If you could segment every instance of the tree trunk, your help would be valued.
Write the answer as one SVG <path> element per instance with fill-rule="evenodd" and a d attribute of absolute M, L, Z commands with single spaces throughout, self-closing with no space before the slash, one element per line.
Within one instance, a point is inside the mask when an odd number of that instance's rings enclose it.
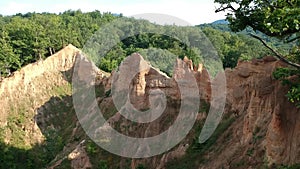
<path fill-rule="evenodd" d="M 51 47 L 49 47 L 50 56 L 51 55 L 53 55 L 53 52 Z"/>
<path fill-rule="evenodd" d="M 7 74 L 8 77 L 11 76 L 11 70 L 8 68 L 6 68 L 6 71 L 8 75 Z"/>
<path fill-rule="evenodd" d="M 42 58 L 41 49 L 38 49 L 39 62 L 41 59 L 42 61 Z"/>

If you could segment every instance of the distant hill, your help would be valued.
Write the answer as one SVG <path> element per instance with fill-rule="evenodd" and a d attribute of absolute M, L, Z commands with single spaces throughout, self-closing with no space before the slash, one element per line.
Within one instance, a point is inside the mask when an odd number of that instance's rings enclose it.
<path fill-rule="evenodd" d="M 229 22 L 224 19 L 222 20 L 217 20 L 211 23 L 206 24 L 202 24 L 195 26 L 201 28 L 202 30 L 206 28 L 211 28 L 224 32 L 228 32 L 232 34 L 240 34 L 248 36 L 250 38 L 249 34 L 252 33 L 257 35 L 263 39 L 274 47 L 281 52 L 285 54 L 286 54 L 291 47 L 292 44 L 283 43 L 282 41 L 277 39 L 273 37 L 270 37 L 262 33 L 263 32 L 253 30 L 251 27 L 247 27 L 245 30 L 237 32 L 233 32 L 230 28 L 229 26 Z"/>
<path fill-rule="evenodd" d="M 223 19 L 219 20 L 217 20 L 211 23 L 212 24 L 229 24 L 229 22 L 227 20 Z"/>
<path fill-rule="evenodd" d="M 202 28 L 202 29 L 206 27 L 210 27 L 215 29 L 223 31 L 232 32 L 229 27 L 229 22 L 224 19 L 220 20 L 217 20 L 213 22 L 209 23 L 201 24 L 196 26 L 201 28 Z"/>

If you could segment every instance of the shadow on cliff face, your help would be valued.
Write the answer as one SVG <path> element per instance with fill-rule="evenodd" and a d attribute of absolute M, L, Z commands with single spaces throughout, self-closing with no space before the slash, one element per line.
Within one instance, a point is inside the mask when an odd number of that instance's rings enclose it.
<path fill-rule="evenodd" d="M 0 168 L 8 168 L 12 169 L 17 168 L 26 168 L 31 169 L 36 168 L 38 169 L 47 167 L 56 156 L 61 152 L 68 142 L 74 141 L 74 139 L 76 143 L 78 137 L 83 136 L 76 132 L 76 137 L 72 136 L 72 134 L 75 135 L 75 131 L 71 131 L 75 128 L 77 120 L 76 115 L 72 107 L 72 96 L 59 96 L 57 97 L 51 97 L 49 101 L 39 108 L 37 110 L 37 114 L 34 118 L 36 121 L 45 139 L 42 143 L 33 145 L 31 149 L 22 149 L 14 147 L 4 143 L 5 142 L 0 142 Z"/>
<path fill-rule="evenodd" d="M 41 131 L 45 138 L 43 142 L 39 144 L 33 145 L 31 149 L 22 149 L 14 147 L 4 143 L 5 142 L 0 142 L 0 168 L 8 168 L 12 169 L 16 168 L 25 168 L 32 169 L 36 168 L 38 169 L 48 167 L 61 158 L 68 155 L 61 152 L 65 149 L 70 152 L 74 150 L 78 142 L 83 138 L 85 138 L 85 135 L 79 126 L 76 125 L 77 121 L 76 115 L 73 109 L 72 104 L 72 100 L 71 96 L 65 96 L 61 97 L 52 97 L 50 100 L 37 110 L 38 114 L 34 117 Z M 69 168 L 70 162 L 55 168 Z M 73 144 L 67 145 L 72 142 L 75 146 L 71 145 Z M 70 147 L 68 150 L 68 145 Z"/>
<path fill-rule="evenodd" d="M 9 145 L 2 142 L 0 142 L 0 168 L 18 169 L 19 168 L 29 169 L 34 168 L 40 168 L 44 167 L 47 162 L 44 153 L 42 149 L 42 145 L 36 145 L 31 149 L 29 150 L 17 148 Z"/>
<path fill-rule="evenodd" d="M 226 116 L 209 140 L 204 144 L 198 144 L 198 136 L 207 113 L 208 105 L 199 108 L 199 120 L 184 141 L 164 154 L 146 159 L 131 159 L 118 157 L 102 149 L 88 138 L 78 122 L 73 103 L 72 95 L 64 93 L 65 89 L 58 86 L 56 95 L 51 98 L 37 109 L 37 114 L 33 117 L 46 140 L 42 143 L 34 145 L 31 149 L 21 149 L 8 145 L 1 141 L 5 137 L 0 135 L 0 168 L 43 168 L 52 166 L 56 168 L 71 168 L 72 161 L 68 160 L 68 156 L 79 144 L 85 140 L 84 145 L 92 164 L 97 168 L 104 166 L 114 168 L 124 168 L 140 164 L 147 164 L 147 168 L 157 168 L 157 164 L 162 163 L 167 168 L 198 168 L 202 166 L 209 168 L 219 168 L 223 166 L 230 168 L 243 168 L 251 166 L 255 168 L 262 167 L 269 162 L 265 158 L 268 152 L 275 162 L 289 163 L 293 164 L 299 161 L 299 151 L 298 146 L 299 130 L 299 111 L 284 97 L 287 89 L 272 79 L 270 72 L 279 65 L 275 62 L 266 62 L 262 61 L 255 63 L 241 62 L 236 69 L 227 71 L 228 85 L 232 90 L 229 96 Z M 178 109 L 179 104 L 174 100 L 168 99 L 171 106 L 167 111 L 169 112 L 156 121 L 151 128 L 146 124 L 134 126 L 123 118 L 115 116 L 117 110 L 114 107 L 110 92 L 106 93 L 101 83 L 96 86 L 91 86 L 91 90 L 95 90 L 96 96 L 101 97 L 98 103 L 105 113 L 104 116 L 118 131 L 126 133 L 127 135 L 145 137 L 145 130 L 151 131 L 147 136 L 156 134 L 165 130 L 177 115 L 174 110 Z M 73 68 L 62 73 L 65 80 L 71 83 Z M 181 156 L 174 156 L 178 151 Z M 21 144 L 25 140 L 19 140 Z M 71 84 L 66 87 L 71 88 Z"/>
<path fill-rule="evenodd" d="M 83 134 L 81 134 L 80 128 L 76 126 L 77 120 L 75 112 L 73 108 L 72 100 L 72 96 L 67 93 L 66 90 L 70 91 L 71 85 L 64 86 L 56 86 L 56 96 L 53 96 L 43 105 L 35 110 L 36 114 L 34 117 L 25 117 L 28 118 L 32 118 L 29 120 L 35 121 L 44 137 L 45 138 L 43 142 L 35 144 L 29 149 L 24 148 L 24 149 L 15 147 L 5 143 L 4 141 L 6 136 L 4 134 L 0 136 L 0 168 L 8 168 L 12 169 L 17 168 L 25 168 L 32 169 L 36 168 L 38 169 L 47 167 L 50 162 L 54 160 L 57 154 L 62 151 L 64 147 L 68 142 L 73 141 L 77 141 L 78 137 L 82 137 Z M 17 140 L 20 144 L 24 144 L 25 140 L 21 137 L 26 133 L 21 129 L 9 128 L 13 132 L 17 132 L 21 131 L 18 138 L 13 138 L 15 142 Z M 67 71 L 61 73 L 65 81 L 71 83 L 73 68 L 72 68 Z M 79 132 L 73 131 L 75 127 Z M 66 163 L 65 168 L 71 168 L 67 165 Z"/>
<path fill-rule="evenodd" d="M 58 70 L 64 70 L 72 64 L 74 56 L 73 53 L 64 55 L 64 52 L 68 53 L 68 51 L 63 51 L 63 54 L 56 57 L 52 57 L 50 67 L 45 68 L 45 74 L 43 74 L 37 78 L 31 79 L 37 81 L 33 86 L 36 85 L 36 88 L 40 87 L 40 90 L 45 90 L 44 95 L 38 95 L 39 93 L 35 90 L 28 90 L 34 93 L 32 96 L 38 100 L 42 100 L 32 106 L 31 104 L 36 100 L 29 100 L 29 94 L 20 92 L 20 96 L 13 99 L 19 99 L 24 96 L 24 107 L 22 107 L 22 114 L 17 108 L 14 118 L 8 117 L 8 123 L 4 127 L 0 127 L 0 168 L 6 168 L 13 169 L 21 168 L 36 169 L 46 168 L 52 165 L 52 163 L 62 158 L 68 157 L 69 152 L 74 150 L 80 141 L 86 137 L 78 122 L 72 103 L 71 86 L 73 67 L 66 71 L 60 72 L 63 76 L 56 76 L 59 74 Z M 62 162 L 62 165 L 54 168 L 71 168 L 70 163 L 67 159 L 68 163 Z M 36 139 L 33 139 L 36 130 L 40 135 L 40 140 Z M 35 121 L 38 127 L 29 125 L 23 126 L 24 123 L 28 123 L 29 120 L 33 125 Z M 19 100 L 13 100 L 8 103 L 12 105 L 18 106 L 17 101 Z M 54 66 L 54 70 L 51 66 L 55 63 L 63 65 L 58 68 Z M 9 121 L 10 119 L 13 125 L 9 126 Z M 26 111 L 30 108 L 31 115 Z M 47 83 L 44 83 L 43 79 L 47 79 Z M 36 109 L 39 104 L 44 104 Z M 6 132 L 8 129 L 12 134 Z M 38 86 L 43 83 L 43 87 Z M 8 114 L 12 110 L 7 110 Z M 22 83 L 20 89 L 23 89 Z M 29 74 L 33 72 L 26 72 Z"/>

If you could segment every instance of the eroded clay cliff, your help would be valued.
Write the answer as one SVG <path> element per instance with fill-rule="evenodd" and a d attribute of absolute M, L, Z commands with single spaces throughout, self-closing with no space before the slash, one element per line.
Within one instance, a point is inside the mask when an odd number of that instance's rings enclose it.
<path fill-rule="evenodd" d="M 0 95 L 0 109 L 1 115 L 0 124 L 2 128 L 8 125 L 10 116 L 14 116 L 20 112 L 24 114 L 26 121 L 16 126 L 25 132 L 24 145 L 28 146 L 43 142 L 44 138 L 42 130 L 51 127 L 68 134 L 68 139 L 62 151 L 58 154 L 49 167 L 55 168 L 61 165 L 62 161 L 67 160 L 73 168 L 88 168 L 93 165 L 86 152 L 86 141 L 88 137 L 84 135 L 72 106 L 72 94 L 70 86 L 75 60 L 79 61 L 76 68 L 79 81 L 88 81 L 93 83 L 87 83 L 98 89 L 100 94 L 96 97 L 97 102 L 82 108 L 88 108 L 92 111 L 95 106 L 99 106 L 108 123 L 122 133 L 134 137 L 148 137 L 156 135 L 168 129 L 177 117 L 182 97 L 177 81 L 185 79 L 182 83 L 187 87 L 193 87 L 190 81 L 196 79 L 198 91 L 193 90 L 189 92 L 197 92 L 201 100 L 209 104 L 211 100 L 212 86 L 218 83 L 218 75 L 214 78 L 210 77 L 208 72 L 202 64 L 197 67 L 187 58 L 183 60 L 177 59 L 175 64 L 173 77 L 169 77 L 152 66 L 140 55 L 135 52 L 129 60 L 125 60 L 120 66 L 119 71 L 113 72 L 111 77 L 105 77 L 74 47 L 70 45 L 58 53 L 42 61 L 26 66 L 1 82 Z M 299 110 L 285 98 L 288 88 L 272 77 L 272 72 L 278 67 L 287 66 L 271 57 L 266 57 L 262 59 L 256 59 L 246 62 L 239 62 L 235 69 L 225 69 L 226 81 L 226 103 L 224 117 L 233 119 L 228 128 L 218 136 L 215 144 L 201 155 L 205 159 L 205 163 L 200 162 L 200 157 L 193 158 L 196 168 L 257 168 L 265 165 L 280 164 L 290 164 L 300 163 L 300 152 L 299 143 L 300 137 Z M 166 108 L 162 116 L 151 123 L 136 124 L 125 118 L 114 105 L 111 88 L 116 85 L 114 89 L 117 93 L 129 88 L 130 102 L 134 108 L 144 111 L 148 110 L 157 99 L 149 95 L 164 93 L 166 97 Z M 199 134 L 193 129 L 176 147 L 163 154 L 145 159 L 138 159 L 116 158 L 118 163 L 112 160 L 111 165 L 124 167 L 129 159 L 131 168 L 135 168 L 140 164 L 146 165 L 150 168 L 165 168 L 173 161 L 183 160 L 189 154 L 187 151 Z M 208 112 L 200 108 L 195 126 L 202 126 Z M 68 107 L 67 112 L 51 112 L 51 107 L 59 103 Z M 6 136 L 5 142 L 9 145 L 12 141 L 12 131 L 6 128 L 5 132 Z M 63 116 L 62 122 L 58 126 L 53 119 L 58 119 Z M 89 81 L 90 75 L 97 77 L 94 81 Z M 65 98 L 58 100 L 51 98 L 56 96 Z M 23 109 L 17 109 L 23 105 L 30 105 Z M 71 125 L 66 120 L 73 119 Z M 81 93 L 83 100 L 86 93 Z M 65 97 L 60 95 L 62 90 Z M 129 74 L 132 70 L 136 74 Z"/>
<path fill-rule="evenodd" d="M 213 168 L 227 167 L 231 168 L 242 161 L 245 166 L 249 165 L 255 167 L 264 165 L 281 164 L 286 164 L 291 165 L 299 162 L 299 148 L 298 144 L 299 134 L 298 109 L 291 103 L 287 99 L 285 95 L 289 87 L 283 85 L 272 77 L 272 73 L 276 68 L 286 66 L 286 65 L 270 56 L 262 59 L 255 59 L 251 61 L 240 62 L 235 69 L 225 69 L 227 83 L 225 116 L 232 116 L 235 120 L 225 133 L 221 135 L 219 140 L 215 147 L 220 147 L 221 152 L 207 152 L 205 156 L 209 162 L 206 163 L 204 168 L 208 167 Z M 192 73 L 197 80 L 200 95 L 202 100 L 209 102 L 211 98 L 211 85 L 218 81 L 217 77 L 211 80 L 205 68 L 197 69 L 193 68 L 192 62 L 186 58 L 183 60 L 177 60 L 175 65 L 173 78 L 168 78 L 162 73 L 160 73 L 147 64 L 137 53 L 135 59 L 131 60 L 129 64 L 123 63 L 120 68 L 129 67 L 134 63 L 142 71 L 138 73 L 130 85 L 132 102 L 138 108 L 144 108 L 148 106 L 149 94 L 150 89 L 161 89 L 169 96 L 175 99 L 180 99 L 180 92 L 176 84 L 176 80 L 181 78 L 186 73 Z M 177 151 L 183 144 L 176 149 L 160 157 L 160 162 L 154 157 L 152 163 L 155 168 L 159 166 L 163 168 L 164 164 L 169 160 L 165 157 L 175 158 L 172 153 Z M 151 128 L 147 130 L 157 134 L 166 129 L 158 126 L 162 124 L 159 120 L 158 123 L 154 123 L 155 129 Z M 115 123 L 120 120 L 120 114 L 110 119 Z M 123 71 L 122 78 L 127 78 L 125 69 L 119 69 Z M 146 136 L 144 131 L 138 136 Z M 205 115 L 199 115 L 201 121 Z M 225 138 L 230 141 L 223 142 Z M 170 117 L 170 111 L 167 111 Z"/>

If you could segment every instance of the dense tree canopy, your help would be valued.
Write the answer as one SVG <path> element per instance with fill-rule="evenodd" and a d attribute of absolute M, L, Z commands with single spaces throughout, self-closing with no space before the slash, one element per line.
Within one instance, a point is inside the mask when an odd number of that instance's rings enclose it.
<path fill-rule="evenodd" d="M 296 0 L 275 0 L 271 1 L 255 0 L 243 0 L 239 1 L 233 0 L 214 0 L 222 6 L 216 11 L 228 11 L 227 18 L 230 23 L 231 27 L 234 31 L 238 31 L 243 30 L 248 26 L 252 27 L 254 30 L 258 30 L 270 36 L 279 36 L 277 37 L 285 36 L 288 38 L 294 34 L 299 33 L 300 25 L 300 1 Z"/>
<path fill-rule="evenodd" d="M 25 65 L 44 58 L 53 54 L 65 46 L 71 43 L 79 48 L 82 48 L 86 40 L 102 25 L 116 18 L 120 17 L 120 15 L 114 15 L 110 13 L 101 13 L 98 11 L 83 13 L 80 10 L 74 11 L 69 10 L 58 15 L 49 13 L 33 13 L 19 14 L 12 16 L 0 16 L 0 21 L 1 25 L 0 30 L 0 75 L 5 76 Z"/>
<path fill-rule="evenodd" d="M 200 51 L 193 46 L 195 43 L 207 41 L 202 34 L 199 34 L 199 28 L 207 36 L 214 46 L 225 67 L 234 67 L 239 59 L 250 59 L 254 57 L 261 57 L 267 53 L 267 50 L 257 45 L 259 42 L 255 40 L 250 40 L 244 35 L 239 35 L 218 30 L 209 26 L 205 27 L 186 27 L 166 26 L 161 32 L 161 34 L 149 33 L 157 26 L 147 21 L 138 21 L 128 17 L 128 21 L 122 29 L 110 29 L 111 33 L 103 36 L 106 42 L 112 42 L 121 38 L 121 41 L 114 46 L 104 46 L 102 51 L 91 51 L 87 53 L 94 53 L 94 58 L 106 51 L 106 55 L 96 64 L 102 69 L 106 71 L 111 71 L 117 67 L 124 58 L 134 52 L 143 52 L 144 55 L 159 55 L 167 56 L 167 52 L 173 56 L 182 58 L 186 55 L 193 60 L 195 64 L 203 62 L 203 58 L 208 59 L 214 54 L 209 51 Z M 25 65 L 47 57 L 53 54 L 68 44 L 72 44 L 77 47 L 83 49 L 89 39 L 94 36 L 95 32 L 114 20 L 118 18 L 123 18 L 122 15 L 117 15 L 109 13 L 102 13 L 98 11 L 84 13 L 79 10 L 75 11 L 70 10 L 59 14 L 43 13 L 33 13 L 19 14 L 12 16 L 0 16 L 0 22 L 2 26 L 0 29 L 0 76 L 6 76 Z M 152 60 L 154 64 L 171 76 L 171 67 L 165 64 L 169 62 L 159 62 Z M 181 41 L 164 33 L 172 33 L 177 31 L 181 35 Z M 129 37 L 123 38 L 124 34 L 129 34 L 139 29 L 142 30 L 140 33 Z M 213 72 L 214 66 L 207 65 Z M 154 48 L 163 50 L 154 51 Z M 98 45 L 104 44 L 100 41 Z M 150 48 L 148 52 L 144 50 Z M 168 56 L 166 60 L 171 60 Z M 204 47 L 208 45 L 203 43 Z M 149 56 L 144 56 L 149 59 Z"/>
<path fill-rule="evenodd" d="M 295 102 L 298 107 L 300 107 L 300 83 L 299 79 L 292 82 L 288 80 L 288 76 L 297 75 L 299 78 L 300 72 L 300 40 L 300 0 L 275 0 L 271 1 L 255 0 L 243 0 L 239 1 L 233 0 L 215 0 L 215 2 L 221 4 L 220 8 L 216 10 L 216 12 L 227 11 L 227 18 L 230 23 L 230 28 L 234 31 L 240 31 L 249 26 L 254 29 L 272 37 L 276 37 L 286 43 L 290 43 L 291 45 L 288 55 L 285 55 L 280 53 L 259 37 L 255 35 L 251 35 L 258 39 L 281 60 L 293 67 L 292 69 L 288 68 L 279 69 L 274 72 L 274 77 L 283 81 L 284 84 L 290 85 L 290 89 L 287 96 L 291 102 Z"/>
<path fill-rule="evenodd" d="M 255 30 L 259 31 L 267 35 L 278 38 L 288 43 L 293 43 L 294 47 L 291 48 L 290 53 L 299 53 L 300 24 L 300 1 L 296 0 L 276 0 L 272 1 L 252 0 L 244 0 L 240 1 L 232 0 L 214 0 L 221 5 L 215 12 L 227 11 L 227 19 L 230 23 L 230 28 L 234 31 L 240 31 L 244 29 L 249 26 Z M 299 60 L 298 56 L 294 55 L 294 58 L 290 58 L 291 54 L 288 58 L 295 62 Z"/>

